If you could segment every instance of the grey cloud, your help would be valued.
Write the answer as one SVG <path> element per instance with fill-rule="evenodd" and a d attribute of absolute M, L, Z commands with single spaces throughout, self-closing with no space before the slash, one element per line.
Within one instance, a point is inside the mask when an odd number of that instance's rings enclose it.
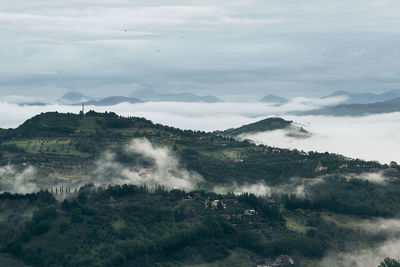
<path fill-rule="evenodd" d="M 4 0 L 0 14 L 0 23 L 2 50 L 0 54 L 0 94 L 21 94 L 34 96 L 51 94 L 53 98 L 70 89 L 80 90 L 84 93 L 95 90 L 100 95 L 105 95 L 116 86 L 133 84 L 163 91 L 193 91 L 197 93 L 206 92 L 230 99 L 243 99 L 243 95 L 254 100 L 268 93 L 280 92 L 285 95 L 320 95 L 338 89 L 382 91 L 400 86 L 397 69 L 399 69 L 398 32 L 400 21 L 398 17 L 399 5 L 396 0 L 374 1 L 301 1 L 201 1 L 127 1 L 123 0 L 87 2 L 71 1 L 41 1 L 40 6 L 34 2 Z M 118 92 L 128 94 L 127 88 Z"/>
<path fill-rule="evenodd" d="M 0 192 L 24 193 L 29 193 L 39 191 L 39 188 L 35 180 L 36 176 L 36 169 L 30 166 L 25 168 L 21 170 L 17 169 L 16 166 L 11 165 L 7 165 L 0 168 Z"/>
<path fill-rule="evenodd" d="M 384 234 L 388 237 L 386 241 L 376 244 L 369 248 L 354 248 L 348 249 L 348 252 L 337 253 L 332 251 L 327 253 L 327 254 L 320 263 L 320 266 L 332 266 L 334 267 L 339 266 L 347 267 L 354 266 L 358 267 L 371 266 L 378 266 L 383 259 L 387 257 L 398 259 L 400 258 L 400 221 L 397 219 L 379 219 L 375 220 L 360 221 L 359 229 L 366 231 L 367 233 L 380 234 L 380 235 Z"/>

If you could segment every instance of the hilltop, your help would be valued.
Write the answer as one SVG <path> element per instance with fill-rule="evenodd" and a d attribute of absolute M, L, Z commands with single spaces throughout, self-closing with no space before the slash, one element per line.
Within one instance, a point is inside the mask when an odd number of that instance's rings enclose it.
<path fill-rule="evenodd" d="M 232 137 L 237 136 L 244 133 L 251 133 L 258 132 L 271 131 L 279 129 L 285 129 L 291 126 L 293 122 L 292 121 L 288 121 L 281 118 L 266 118 L 266 119 L 249 124 L 241 126 L 242 127 L 228 129 L 223 131 L 216 131 L 216 133 L 226 136 L 230 136 Z"/>
<path fill-rule="evenodd" d="M 272 131 L 277 130 L 287 130 L 287 135 L 296 138 L 306 138 L 311 136 L 311 134 L 303 128 L 298 126 L 294 125 L 293 121 L 288 121 L 281 118 L 268 118 L 263 120 L 262 120 L 236 128 L 229 129 L 222 131 L 215 131 L 215 133 L 223 136 L 232 137 L 239 137 L 244 134 L 250 134 L 260 132 Z"/>
<path fill-rule="evenodd" d="M 289 101 L 287 99 L 279 96 L 268 94 L 270 95 L 265 96 L 259 100 L 259 102 L 270 103 L 279 104 L 283 104 Z"/>

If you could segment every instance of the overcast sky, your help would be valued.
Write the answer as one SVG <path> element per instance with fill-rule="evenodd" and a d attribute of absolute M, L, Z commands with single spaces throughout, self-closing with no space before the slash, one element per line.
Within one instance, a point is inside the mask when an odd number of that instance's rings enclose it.
<path fill-rule="evenodd" d="M 320 96 L 336 90 L 347 90 L 355 92 L 372 91 L 378 92 L 390 89 L 400 88 L 400 2 L 396 0 L 235 0 L 201 1 L 143 0 L 99 0 L 95 1 L 55 0 L 2 0 L 0 10 L 0 96 L 19 95 L 55 99 L 68 90 L 76 90 L 94 96 L 121 95 L 132 95 L 137 89 L 151 89 L 163 92 L 178 92 L 189 91 L 199 94 L 212 94 L 227 100 L 256 100 L 269 93 L 285 96 Z"/>

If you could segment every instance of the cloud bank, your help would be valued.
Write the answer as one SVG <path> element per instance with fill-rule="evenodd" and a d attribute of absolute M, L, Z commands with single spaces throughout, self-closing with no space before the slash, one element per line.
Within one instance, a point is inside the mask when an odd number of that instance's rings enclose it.
<path fill-rule="evenodd" d="M 293 178 L 286 184 L 282 184 L 274 186 L 270 185 L 267 185 L 263 182 L 252 184 L 240 184 L 234 183 L 231 185 L 218 186 L 214 187 L 213 191 L 225 194 L 229 192 L 233 192 L 234 194 L 239 195 L 245 193 L 250 193 L 260 197 L 266 197 L 277 196 L 282 195 L 293 194 L 300 198 L 303 198 L 307 196 L 307 187 L 323 182 L 323 178 L 306 179 L 298 178 Z"/>
<path fill-rule="evenodd" d="M 21 170 L 18 170 L 15 166 L 11 165 L 7 165 L 0 168 L 0 192 L 23 193 L 29 193 L 39 191 L 39 186 L 38 188 L 37 182 L 36 169 L 32 167 L 28 167 Z"/>
<path fill-rule="evenodd" d="M 329 252 L 320 263 L 321 266 L 344 267 L 353 267 L 378 266 L 381 261 L 385 258 L 388 257 L 396 259 L 400 259 L 400 219 L 378 219 L 376 220 L 371 220 L 365 221 L 360 224 L 360 228 L 368 233 L 379 234 L 385 234 L 388 238 L 385 242 L 374 244 L 371 248 L 361 249 L 350 249 L 349 252 L 341 253 Z"/>
<path fill-rule="evenodd" d="M 133 139 L 130 144 L 125 147 L 125 153 L 132 155 L 140 155 L 152 161 L 152 167 L 134 166 L 130 166 L 126 164 L 119 163 L 116 159 L 116 154 L 112 152 L 105 152 L 96 164 L 96 169 L 94 173 L 94 182 L 97 184 L 128 184 L 145 185 L 151 188 L 158 185 L 163 186 L 169 189 L 178 189 L 191 190 L 196 189 L 198 184 L 203 182 L 203 178 L 198 173 L 186 170 L 179 165 L 179 161 L 169 148 L 155 146 L 145 138 L 141 139 Z"/>
<path fill-rule="evenodd" d="M 374 173 L 364 173 L 357 175 L 353 176 L 353 178 L 364 180 L 369 180 L 367 181 L 380 184 L 384 184 L 388 181 L 387 177 L 384 176 L 382 172 L 378 172 Z"/>
<path fill-rule="evenodd" d="M 304 124 L 306 130 L 312 133 L 311 138 L 295 138 L 288 136 L 286 131 L 281 130 L 243 135 L 242 138 L 253 140 L 256 144 L 264 144 L 277 147 L 310 151 L 328 152 L 341 154 L 353 158 L 360 158 L 366 160 L 376 160 L 384 163 L 388 163 L 393 160 L 400 161 L 399 154 L 395 148 L 399 147 L 400 143 L 400 136 L 396 133 L 400 127 L 399 113 L 389 113 L 355 118 L 347 117 L 309 116 L 283 116 L 283 118 Z"/>

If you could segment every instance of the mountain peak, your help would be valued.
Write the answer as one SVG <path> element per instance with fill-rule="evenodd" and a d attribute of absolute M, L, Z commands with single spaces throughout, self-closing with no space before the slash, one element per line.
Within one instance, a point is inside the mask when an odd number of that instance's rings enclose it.
<path fill-rule="evenodd" d="M 69 91 L 59 98 L 57 101 L 62 104 L 73 104 L 85 102 L 92 99 L 92 98 L 85 95 L 77 91 Z"/>
<path fill-rule="evenodd" d="M 288 101 L 287 99 L 282 97 L 270 94 L 267 95 L 261 99 L 260 98 L 259 102 L 270 103 L 276 103 L 280 104 L 284 103 Z"/>

